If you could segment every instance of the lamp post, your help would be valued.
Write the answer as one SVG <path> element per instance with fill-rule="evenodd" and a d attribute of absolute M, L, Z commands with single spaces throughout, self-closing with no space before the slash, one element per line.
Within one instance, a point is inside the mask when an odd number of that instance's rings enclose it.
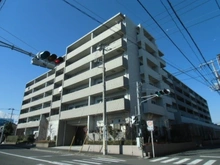
<path fill-rule="evenodd" d="M 103 45 L 99 45 L 97 48 L 97 50 L 102 51 L 102 66 L 103 70 L 102 75 L 103 91 L 102 94 L 103 110 L 103 155 L 106 155 L 107 153 L 107 141 L 106 143 L 107 135 L 107 124 L 106 109 L 106 88 L 105 73 L 105 46 Z"/>

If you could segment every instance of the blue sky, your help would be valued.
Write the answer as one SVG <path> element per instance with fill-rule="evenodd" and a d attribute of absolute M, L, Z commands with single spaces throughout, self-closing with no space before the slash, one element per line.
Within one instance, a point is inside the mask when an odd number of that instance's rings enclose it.
<path fill-rule="evenodd" d="M 141 23 L 155 38 L 159 48 L 164 54 L 164 60 L 168 61 L 166 69 L 171 73 L 175 73 L 180 80 L 208 101 L 211 116 L 214 123 L 220 122 L 219 94 L 213 91 L 209 88 L 211 84 L 208 83 L 204 80 L 213 81 L 214 77 L 210 70 L 207 66 L 203 68 L 199 68 L 200 64 L 216 59 L 216 55 L 220 53 L 219 45 L 220 43 L 220 11 L 219 7 L 220 1 L 210 0 L 170 0 L 171 4 L 191 35 L 198 47 L 196 48 L 194 44 L 174 14 L 166 0 L 161 1 L 159 0 L 140 0 L 140 1 L 161 27 L 161 29 L 141 6 L 137 0 L 65 0 L 75 6 L 100 22 L 103 22 L 120 12 L 129 17 L 133 22 L 137 24 Z M 60 56 L 64 55 L 66 51 L 66 47 L 101 24 L 61 0 L 22 0 L 18 1 L 10 0 L 3 0 L 0 4 L 0 41 L 6 42 L 36 54 L 41 51 L 47 50 Z M 0 67 L 0 117 L 10 116 L 11 111 L 9 108 L 15 109 L 13 118 L 17 118 L 22 103 L 23 95 L 26 83 L 47 71 L 47 69 L 31 65 L 31 58 L 28 56 L 7 48 L 0 47 L 1 60 Z M 193 66 L 197 68 L 203 77 L 194 70 Z M 181 74 L 180 70 L 184 71 L 191 70 L 186 74 Z M 217 71 L 220 67 L 215 63 Z M 176 46 L 169 40 L 171 39 L 176 45 Z M 168 38 L 164 33 L 164 32 L 170 37 Z"/>

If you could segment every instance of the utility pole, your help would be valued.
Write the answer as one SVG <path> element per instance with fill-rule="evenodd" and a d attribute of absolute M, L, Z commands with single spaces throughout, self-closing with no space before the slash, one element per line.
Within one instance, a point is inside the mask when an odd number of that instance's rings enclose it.
<path fill-rule="evenodd" d="M 7 110 L 11 110 L 11 114 L 10 119 L 12 120 L 13 115 L 13 111 L 16 110 L 14 108 L 10 108 Z"/>
<path fill-rule="evenodd" d="M 107 155 L 107 141 L 106 143 L 107 135 L 107 124 L 106 109 L 106 87 L 105 72 L 106 71 L 105 68 L 106 70 L 105 65 L 105 47 L 104 45 L 100 45 L 96 48 L 100 51 L 102 51 L 102 66 L 103 70 L 102 75 L 103 91 L 102 97 L 103 107 L 103 155 Z"/>
<path fill-rule="evenodd" d="M 210 60 L 212 61 L 210 61 L 206 63 L 201 64 L 200 67 L 208 65 L 206 66 L 209 66 L 210 64 L 213 70 L 214 76 L 215 74 L 216 82 L 218 83 L 213 84 L 215 85 L 211 87 L 211 89 L 216 91 L 220 91 L 220 76 L 218 72 L 215 67 L 214 62 L 215 61 Z M 219 59 L 219 54 L 218 57 Z M 217 60 L 218 62 L 218 59 Z"/>

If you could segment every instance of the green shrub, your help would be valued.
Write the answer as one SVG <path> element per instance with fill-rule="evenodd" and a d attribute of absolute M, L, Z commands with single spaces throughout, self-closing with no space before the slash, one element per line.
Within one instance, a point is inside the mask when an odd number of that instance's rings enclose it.
<path fill-rule="evenodd" d="M 15 142 L 16 143 L 18 139 L 18 136 L 7 136 L 6 141 L 9 142 Z"/>

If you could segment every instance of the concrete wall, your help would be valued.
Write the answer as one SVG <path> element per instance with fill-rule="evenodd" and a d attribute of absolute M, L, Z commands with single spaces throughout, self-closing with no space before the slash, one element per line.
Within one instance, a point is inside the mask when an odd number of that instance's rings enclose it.
<path fill-rule="evenodd" d="M 193 149 L 197 147 L 195 143 L 168 143 L 166 144 L 154 144 L 155 155 L 156 157 L 174 153 L 180 152 Z M 124 146 L 116 145 L 108 145 L 107 147 L 108 153 L 115 154 L 119 154 L 137 156 L 142 156 L 142 151 L 135 145 L 122 145 Z M 82 151 L 89 152 L 102 152 L 102 145 L 84 145 L 82 149 Z M 147 156 L 148 154 L 149 151 L 152 157 L 152 146 L 150 145 L 146 145 L 145 148 L 145 152 Z"/>

